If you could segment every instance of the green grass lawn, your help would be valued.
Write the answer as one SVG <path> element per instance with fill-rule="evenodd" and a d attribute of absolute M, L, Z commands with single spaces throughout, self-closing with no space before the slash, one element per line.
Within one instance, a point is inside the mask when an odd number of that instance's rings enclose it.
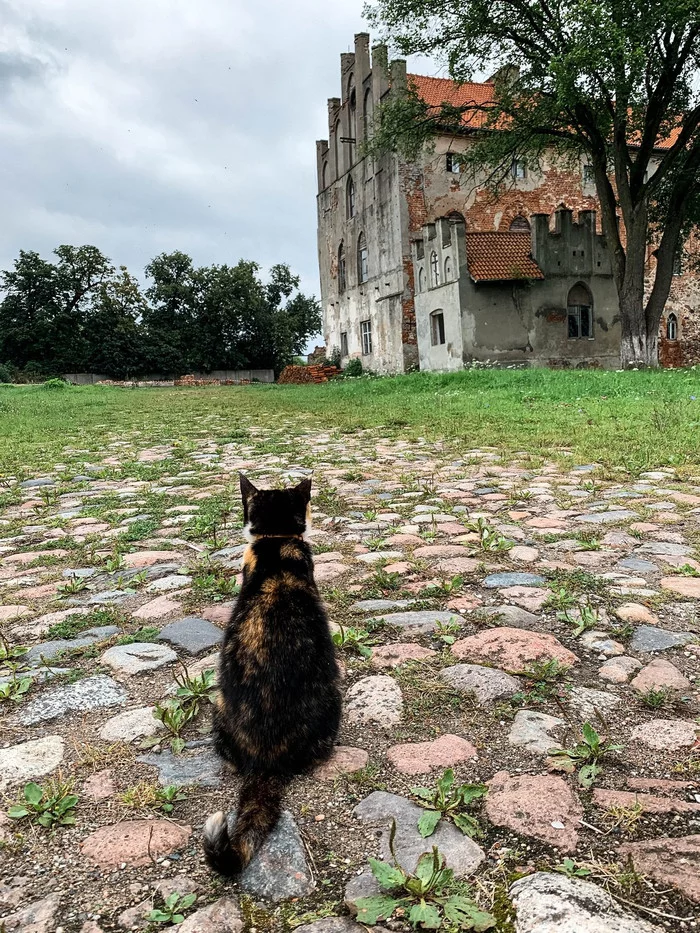
<path fill-rule="evenodd" d="M 241 438 L 241 426 L 275 424 L 288 417 L 342 433 L 360 428 L 380 428 L 386 437 L 443 437 L 459 448 L 490 446 L 509 452 L 521 450 L 556 457 L 563 448 L 571 451 L 577 464 L 594 461 L 633 472 L 670 464 L 678 467 L 700 465 L 700 370 L 669 370 L 633 372 L 520 370 L 487 369 L 447 374 L 422 374 L 332 382 L 324 385 L 221 387 L 190 389 L 123 389 L 103 387 L 0 387 L 0 464 L 4 473 L 49 468 L 62 461 L 64 446 L 87 450 L 85 460 L 105 455 L 105 445 L 119 438 L 138 439 L 138 443 L 185 442 L 208 436 L 222 443 Z"/>

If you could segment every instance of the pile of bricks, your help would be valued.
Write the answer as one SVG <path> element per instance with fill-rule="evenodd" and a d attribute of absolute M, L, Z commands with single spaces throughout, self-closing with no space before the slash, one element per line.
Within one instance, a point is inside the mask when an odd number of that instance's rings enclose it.
<path fill-rule="evenodd" d="M 326 382 L 334 376 L 338 375 L 340 371 L 337 367 L 316 365 L 302 366 L 291 365 L 284 368 L 277 381 L 281 384 L 305 384 L 314 383 L 318 384 Z"/>

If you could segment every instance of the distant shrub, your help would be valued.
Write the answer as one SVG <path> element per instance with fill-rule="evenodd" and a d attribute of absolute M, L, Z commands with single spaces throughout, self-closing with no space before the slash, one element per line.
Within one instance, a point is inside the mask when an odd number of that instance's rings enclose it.
<path fill-rule="evenodd" d="M 363 375 L 363 368 L 362 361 L 358 358 L 352 358 L 347 364 L 343 371 L 344 375 L 347 377 L 357 377 Z"/>
<path fill-rule="evenodd" d="M 52 378 L 47 380 L 43 384 L 43 388 L 50 390 L 63 390 L 69 388 L 69 384 L 62 379 L 58 378 Z"/>
<path fill-rule="evenodd" d="M 12 383 L 14 380 L 14 374 L 8 365 L 4 364 L 0 364 L 0 383 Z"/>

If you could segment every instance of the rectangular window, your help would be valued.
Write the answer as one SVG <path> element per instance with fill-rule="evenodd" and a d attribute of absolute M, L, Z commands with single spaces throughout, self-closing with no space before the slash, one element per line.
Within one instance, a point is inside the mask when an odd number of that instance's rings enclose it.
<path fill-rule="evenodd" d="M 678 276 L 683 275 L 683 255 L 681 249 L 676 254 L 674 258 L 673 267 L 673 275 Z"/>
<path fill-rule="evenodd" d="M 424 243 L 423 239 L 416 240 L 416 255 L 417 259 L 424 259 Z"/>
<path fill-rule="evenodd" d="M 593 339 L 593 327 L 592 308 L 587 305 L 575 305 L 568 307 L 567 311 L 568 319 L 568 339 L 575 339 L 584 338 Z"/>
<path fill-rule="evenodd" d="M 459 174 L 461 170 L 461 165 L 458 156 L 454 153 L 448 152 L 446 155 L 446 170 L 448 173 Z"/>
<path fill-rule="evenodd" d="M 591 186 L 595 184 L 595 175 L 593 166 L 587 163 L 583 167 L 583 183 L 587 186 Z"/>
<path fill-rule="evenodd" d="M 440 311 L 436 311 L 431 314 L 431 344 L 434 346 L 445 344 L 444 313 Z"/>
<path fill-rule="evenodd" d="M 511 167 L 511 171 L 512 177 L 516 180 L 521 180 L 527 178 L 527 170 L 525 162 L 518 159 L 513 159 Z"/>
<path fill-rule="evenodd" d="M 340 347 L 341 357 L 346 357 L 349 355 L 348 342 L 348 337 L 347 332 L 341 332 L 340 337 Z"/>
<path fill-rule="evenodd" d="M 372 352 L 372 340 L 371 321 L 367 320 L 361 322 L 361 331 L 362 351 L 363 355 L 370 355 Z"/>

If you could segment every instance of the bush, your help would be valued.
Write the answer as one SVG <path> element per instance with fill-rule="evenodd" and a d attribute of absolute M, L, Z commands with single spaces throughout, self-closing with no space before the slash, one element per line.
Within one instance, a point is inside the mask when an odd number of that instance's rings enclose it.
<path fill-rule="evenodd" d="M 341 352 L 339 347 L 335 346 L 332 349 L 330 354 L 327 359 L 327 364 L 334 366 L 339 369 L 341 368 Z"/>
<path fill-rule="evenodd" d="M 358 358 L 352 358 L 347 364 L 343 372 L 344 375 L 348 377 L 355 377 L 363 375 L 363 368 L 362 361 Z"/>
<path fill-rule="evenodd" d="M 14 380 L 14 373 L 8 365 L 4 364 L 0 364 L 0 383 L 12 383 Z"/>
<path fill-rule="evenodd" d="M 62 379 L 58 378 L 52 378 L 47 380 L 43 384 L 43 388 L 50 390 L 63 390 L 69 388 L 69 384 Z"/>

